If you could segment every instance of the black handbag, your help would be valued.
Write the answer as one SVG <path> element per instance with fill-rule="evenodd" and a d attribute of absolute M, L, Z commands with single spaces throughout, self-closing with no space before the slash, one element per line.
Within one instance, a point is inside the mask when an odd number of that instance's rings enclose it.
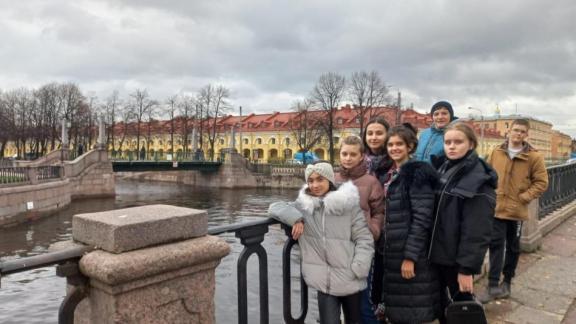
<path fill-rule="evenodd" d="M 450 304 L 446 307 L 445 312 L 446 319 L 448 324 L 487 324 L 486 316 L 482 304 L 476 299 L 475 295 L 468 293 L 457 292 L 453 298 L 450 298 Z"/>

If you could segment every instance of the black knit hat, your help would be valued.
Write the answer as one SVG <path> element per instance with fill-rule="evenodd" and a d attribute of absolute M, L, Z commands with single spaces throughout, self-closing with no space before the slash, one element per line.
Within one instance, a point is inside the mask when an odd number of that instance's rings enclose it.
<path fill-rule="evenodd" d="M 452 106 L 449 102 L 445 101 L 439 101 L 434 104 L 431 109 L 431 115 L 433 115 L 435 111 L 441 108 L 445 108 L 449 111 L 450 117 L 450 121 L 452 121 L 455 119 L 454 116 L 454 112 Z"/>

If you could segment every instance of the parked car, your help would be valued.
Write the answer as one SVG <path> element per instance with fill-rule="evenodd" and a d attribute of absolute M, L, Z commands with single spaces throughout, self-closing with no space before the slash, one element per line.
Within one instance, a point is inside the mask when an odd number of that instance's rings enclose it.
<path fill-rule="evenodd" d="M 571 164 L 576 162 L 576 158 L 572 158 L 568 159 L 565 163 L 566 164 Z"/>

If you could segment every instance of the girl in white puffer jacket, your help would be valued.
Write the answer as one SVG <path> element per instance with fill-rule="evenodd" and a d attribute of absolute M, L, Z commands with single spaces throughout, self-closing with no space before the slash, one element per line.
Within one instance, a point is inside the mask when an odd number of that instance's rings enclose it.
<path fill-rule="evenodd" d="M 296 201 L 291 203 L 281 202 L 271 204 L 269 211 L 270 216 L 292 227 L 292 237 L 298 240 L 302 257 L 302 274 L 307 285 L 318 290 L 318 305 L 321 324 L 339 323 L 341 306 L 343 310 L 346 323 L 360 323 L 360 292 L 366 288 L 366 281 L 374 251 L 372 235 L 365 220 L 364 213 L 360 207 L 358 190 L 352 182 L 346 182 L 337 189 L 334 185 L 334 173 L 331 165 L 323 160 L 307 167 L 305 171 L 306 185 L 302 188 Z"/>

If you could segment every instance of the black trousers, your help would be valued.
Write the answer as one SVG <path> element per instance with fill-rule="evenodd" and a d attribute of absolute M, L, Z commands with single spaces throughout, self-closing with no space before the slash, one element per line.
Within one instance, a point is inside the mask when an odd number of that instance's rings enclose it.
<path fill-rule="evenodd" d="M 322 324 L 340 324 L 340 308 L 342 307 L 344 314 L 345 324 L 357 324 L 361 323 L 361 293 L 359 292 L 351 295 L 343 296 L 334 296 L 322 293 L 323 292 L 318 291 L 318 303 L 320 322 Z"/>
<path fill-rule="evenodd" d="M 444 311 L 449 304 L 450 299 L 448 293 L 453 297 L 459 291 L 458 276 L 458 266 L 449 266 L 435 265 L 438 275 L 440 285 L 441 305 L 441 314 L 439 314 L 439 321 L 441 324 L 446 323 L 446 320 Z"/>
<path fill-rule="evenodd" d="M 520 241 L 522 229 L 522 221 L 506 220 L 495 218 L 493 224 L 492 238 L 489 249 L 490 257 L 489 285 L 493 287 L 498 286 L 500 279 L 500 274 L 504 274 L 504 281 L 510 283 L 515 274 L 520 254 Z"/>

